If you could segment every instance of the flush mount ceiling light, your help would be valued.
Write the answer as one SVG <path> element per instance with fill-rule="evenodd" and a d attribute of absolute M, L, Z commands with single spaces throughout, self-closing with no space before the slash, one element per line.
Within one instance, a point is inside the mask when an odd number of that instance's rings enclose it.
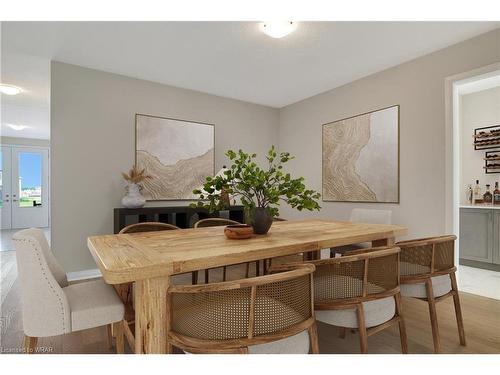
<path fill-rule="evenodd" d="M 29 128 L 29 126 L 23 125 L 7 124 L 5 125 L 7 126 L 14 130 L 19 131 L 23 130 L 27 128 Z"/>
<path fill-rule="evenodd" d="M 0 84 L 0 93 L 8 95 L 16 95 L 23 91 L 21 89 L 21 88 L 11 85 L 5 84 Z"/>
<path fill-rule="evenodd" d="M 290 21 L 275 21 L 271 22 L 265 22 L 261 24 L 261 30 L 267 35 L 273 38 L 280 38 L 284 37 L 294 31 L 297 27 L 297 23 Z"/>

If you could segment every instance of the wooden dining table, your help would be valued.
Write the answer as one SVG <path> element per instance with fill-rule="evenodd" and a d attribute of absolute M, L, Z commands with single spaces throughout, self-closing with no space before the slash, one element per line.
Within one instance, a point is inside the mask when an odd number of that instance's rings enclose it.
<path fill-rule="evenodd" d="M 358 243 L 371 242 L 373 246 L 389 246 L 395 244 L 395 237 L 407 235 L 407 228 L 393 225 L 367 224 L 318 219 L 275 222 L 267 235 L 254 235 L 251 239 L 238 240 L 225 238 L 223 227 L 216 227 L 122 234 L 92 236 L 88 238 L 88 247 L 100 270 L 106 283 L 115 285 L 134 281 L 135 289 L 135 353 L 171 353 L 171 346 L 168 341 L 168 334 L 171 317 L 171 309 L 167 295 L 171 276 L 194 271 L 260 260 Z"/>

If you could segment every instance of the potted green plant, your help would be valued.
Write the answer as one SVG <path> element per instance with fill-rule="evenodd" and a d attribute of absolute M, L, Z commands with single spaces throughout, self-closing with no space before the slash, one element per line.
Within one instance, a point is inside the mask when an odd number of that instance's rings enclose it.
<path fill-rule="evenodd" d="M 235 197 L 239 197 L 249 220 L 256 234 L 266 234 L 270 228 L 274 217 L 279 216 L 279 205 L 282 200 L 299 211 L 306 209 L 311 211 L 320 209 L 318 201 L 320 194 L 313 190 L 306 189 L 303 177 L 293 178 L 283 171 L 283 165 L 294 158 L 287 152 L 278 153 L 273 144 L 267 155 L 268 164 L 266 168 L 260 167 L 256 162 L 257 154 L 249 154 L 241 150 L 237 152 L 229 149 L 225 154 L 233 164 L 222 174 L 214 177 L 207 177 L 202 189 L 197 189 L 192 192 L 199 196 L 200 201 L 191 205 L 195 207 L 203 207 L 212 212 L 223 209 L 226 194 Z"/>

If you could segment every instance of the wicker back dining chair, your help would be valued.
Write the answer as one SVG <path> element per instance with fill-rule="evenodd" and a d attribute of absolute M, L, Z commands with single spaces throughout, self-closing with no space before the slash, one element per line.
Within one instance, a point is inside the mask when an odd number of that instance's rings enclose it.
<path fill-rule="evenodd" d="M 456 268 L 454 264 L 454 244 L 457 236 L 451 235 L 440 236 L 399 242 L 395 245 L 401 248 L 400 262 L 401 276 L 401 294 L 408 297 L 412 297 L 427 301 L 429 309 L 433 339 L 435 353 L 441 352 L 437 315 L 435 304 L 448 297 L 453 297 L 460 342 L 461 345 L 466 346 L 465 334 L 461 309 L 455 272 Z"/>
<path fill-rule="evenodd" d="M 194 228 L 199 228 L 220 226 L 235 225 L 242 224 L 233 220 L 222 218 L 205 218 L 207 219 L 202 219 L 198 221 L 194 224 Z M 250 263 L 248 262 L 244 264 L 246 265 L 245 277 L 249 278 L 250 267 Z M 223 273 L 222 280 L 226 282 L 227 276 L 227 266 L 223 266 Z M 209 283 L 209 275 L 210 269 L 205 269 L 205 283 Z M 258 275 L 259 264 L 257 260 L 255 263 L 256 271 L 256 275 Z"/>
<path fill-rule="evenodd" d="M 168 293 L 172 314 L 168 336 L 171 344 L 189 353 L 241 353 L 262 354 L 266 353 L 281 354 L 302 354 L 319 352 L 315 319 L 312 286 L 313 265 L 295 265 L 286 271 L 269 275 L 226 282 L 191 286 L 170 286 Z"/>
<path fill-rule="evenodd" d="M 366 354 L 368 348 L 367 337 L 397 323 L 399 328 L 402 353 L 408 353 L 406 330 L 401 308 L 401 300 L 399 278 L 399 257 L 400 249 L 396 247 L 380 247 L 382 248 L 362 249 L 346 253 L 343 257 L 314 260 L 305 263 L 315 265 L 314 282 L 315 315 L 317 320 L 337 327 L 355 329 L 359 330 L 361 352 Z"/>
<path fill-rule="evenodd" d="M 123 284 L 118 284 L 114 285 L 116 291 L 125 305 L 124 332 L 130 347 L 134 349 L 135 343 L 134 337 L 135 335 L 135 314 L 133 292 L 133 283 L 127 283 Z M 142 222 L 129 225 L 120 230 L 119 234 L 126 234 L 157 231 L 174 230 L 181 229 L 178 227 L 171 224 L 159 222 Z M 197 273 L 193 271 L 192 278 L 193 285 L 197 279 Z"/>

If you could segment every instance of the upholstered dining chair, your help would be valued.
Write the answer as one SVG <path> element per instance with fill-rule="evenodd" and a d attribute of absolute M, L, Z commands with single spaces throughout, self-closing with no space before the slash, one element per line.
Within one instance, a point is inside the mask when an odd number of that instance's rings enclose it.
<path fill-rule="evenodd" d="M 121 299 L 125 305 L 124 332 L 130 347 L 134 348 L 135 326 L 135 313 L 133 293 L 133 283 L 127 283 L 123 284 L 118 284 L 114 286 Z M 142 222 L 129 225 L 120 230 L 119 234 L 126 234 L 158 231 L 173 230 L 181 229 L 174 225 L 160 222 Z M 191 283 L 196 285 L 198 277 L 198 272 L 194 271 L 191 275 Z M 183 279 L 183 275 L 177 275 L 172 278 L 172 282 L 176 282 L 176 279 L 182 278 L 181 283 L 189 283 L 189 281 Z"/>
<path fill-rule="evenodd" d="M 429 309 L 434 348 L 435 353 L 441 352 L 439 330 L 435 304 L 451 296 L 453 297 L 459 336 L 460 344 L 466 346 L 465 333 L 456 278 L 456 268 L 454 264 L 454 247 L 456 236 L 452 235 L 440 236 L 399 242 L 395 245 L 401 248 L 400 262 L 401 276 L 401 295 L 408 297 L 412 297 L 422 300 L 427 301 Z"/>
<path fill-rule="evenodd" d="M 14 234 L 13 241 L 15 246 L 18 271 L 21 287 L 21 293 L 23 324 L 23 329 L 25 336 L 25 353 L 34 353 L 39 338 L 64 334 L 102 326 L 108 326 L 108 339 L 110 330 L 109 326 L 112 325 L 116 336 L 116 353 L 124 353 L 123 324 L 124 306 L 114 289 L 101 280 L 78 283 L 69 286 L 66 275 L 54 256 L 42 231 L 34 228 L 22 230 Z"/>
<path fill-rule="evenodd" d="M 351 212 L 349 221 L 356 223 L 379 224 L 383 224 L 388 225 L 392 224 L 392 210 L 368 209 L 354 208 Z M 333 257 L 341 255 L 348 251 L 364 248 L 370 248 L 372 244 L 368 243 L 358 243 L 360 244 L 355 244 L 331 248 L 329 256 Z M 328 257 L 328 253 L 326 256 L 321 256 L 321 258 Z"/>
<path fill-rule="evenodd" d="M 194 228 L 199 228 L 220 226 L 235 225 L 242 224 L 233 220 L 222 218 L 205 218 L 207 219 L 202 219 L 198 221 L 194 224 Z M 248 262 L 244 264 L 246 265 L 245 277 L 249 278 L 250 267 L 250 263 Z M 223 273 L 222 280 L 226 282 L 227 276 L 227 266 L 223 266 Z M 210 269 L 205 269 L 205 283 L 209 283 L 209 279 L 210 279 L 209 275 Z M 256 272 L 257 276 L 259 272 L 259 261 L 255 261 Z"/>
<path fill-rule="evenodd" d="M 269 275 L 224 282 L 192 286 L 174 286 L 169 288 L 168 296 L 172 312 L 171 328 L 168 334 L 170 343 L 188 353 L 205 353 L 296 354 L 319 353 L 316 326 L 313 307 L 314 303 L 312 290 L 314 266 L 309 264 L 290 267 L 285 271 Z"/>
<path fill-rule="evenodd" d="M 399 257 L 400 249 L 396 247 L 380 247 L 382 248 L 362 249 L 349 252 L 342 257 L 313 260 L 305 263 L 315 265 L 314 282 L 315 315 L 317 320 L 338 327 L 345 331 L 346 327 L 359 331 L 361 353 L 367 353 L 368 347 L 368 337 L 394 324 L 398 324 L 399 328 L 402 353 L 408 353 L 407 339 L 405 325 L 402 313 L 399 277 Z"/>

